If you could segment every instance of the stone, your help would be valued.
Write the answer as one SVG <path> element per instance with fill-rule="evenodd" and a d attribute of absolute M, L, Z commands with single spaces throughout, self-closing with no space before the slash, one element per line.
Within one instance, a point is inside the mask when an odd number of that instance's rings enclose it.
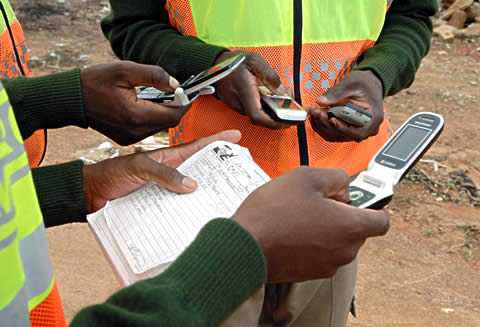
<path fill-rule="evenodd" d="M 458 29 L 463 29 L 467 20 L 467 15 L 465 11 L 461 10 L 456 10 L 448 21 L 448 24 Z"/>
<path fill-rule="evenodd" d="M 446 24 L 446 22 L 444 20 L 433 17 L 432 19 L 433 27 L 436 27 Z"/>
<path fill-rule="evenodd" d="M 470 7 L 473 3 L 473 0 L 456 0 L 444 13 L 442 16 L 442 19 L 447 20 L 449 20 L 455 12 L 455 11 L 460 10 L 465 10 Z"/>
<path fill-rule="evenodd" d="M 78 62 L 85 63 L 86 63 L 90 60 L 90 56 L 86 55 L 80 55 L 78 58 Z"/>
<path fill-rule="evenodd" d="M 49 65 L 56 65 L 58 63 L 59 59 L 59 57 L 55 52 L 51 51 L 52 52 L 49 52 L 46 58 L 46 63 Z"/>
<path fill-rule="evenodd" d="M 453 26 L 449 25 L 441 25 L 433 30 L 434 34 L 434 35 L 438 35 L 443 41 L 452 41 L 455 37 L 454 33 L 452 32 L 456 29 Z"/>
<path fill-rule="evenodd" d="M 480 23 L 474 23 L 469 26 L 469 27 L 465 29 L 465 34 L 467 38 L 471 38 L 478 37 L 480 36 Z"/>
<path fill-rule="evenodd" d="M 465 10 L 465 11 L 467 15 L 467 21 L 473 21 L 478 18 L 480 19 L 480 3 L 478 2 L 474 2 L 470 7 Z"/>
<path fill-rule="evenodd" d="M 32 69 L 44 66 L 45 62 L 40 59 L 40 58 L 36 56 L 31 56 L 29 60 L 29 64 Z"/>

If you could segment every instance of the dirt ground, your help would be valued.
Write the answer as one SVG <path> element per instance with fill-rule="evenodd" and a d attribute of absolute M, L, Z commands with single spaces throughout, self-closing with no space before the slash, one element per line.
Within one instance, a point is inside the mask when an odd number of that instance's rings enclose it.
<path fill-rule="evenodd" d="M 480 326 L 480 203 L 473 185 L 480 186 L 480 138 L 478 134 L 480 99 L 480 40 L 456 40 L 452 43 L 445 43 L 434 39 L 430 53 L 424 61 L 411 88 L 387 99 L 386 103 L 392 124 L 396 128 L 410 115 L 419 111 L 432 111 L 443 115 L 445 119 L 445 130 L 437 142 L 423 158 L 430 161 L 420 163 L 395 190 L 395 197 L 387 209 L 391 218 L 391 229 L 387 236 L 369 240 L 361 253 L 360 270 L 356 293 L 358 318 L 349 320 L 349 326 Z M 101 32 L 97 21 L 108 12 L 103 2 L 83 0 L 57 1 L 17 1 L 12 2 L 24 26 L 31 56 L 37 56 L 35 71 L 37 75 L 116 60 Z M 68 320 L 82 307 L 102 301 L 120 287 L 85 223 L 48 229 L 51 253 Z M 65 128 L 49 132 L 48 154 L 43 164 L 52 164 L 80 158 L 83 150 L 96 147 L 107 139 L 94 131 L 75 128 Z M 122 154 L 131 151 L 131 147 L 121 148 Z"/>

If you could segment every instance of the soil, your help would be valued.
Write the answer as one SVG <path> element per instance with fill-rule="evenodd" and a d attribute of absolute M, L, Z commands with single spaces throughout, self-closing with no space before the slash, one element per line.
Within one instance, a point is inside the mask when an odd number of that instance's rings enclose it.
<path fill-rule="evenodd" d="M 423 159 L 395 190 L 395 197 L 387 209 L 391 219 L 391 229 L 385 237 L 368 240 L 362 251 L 356 291 L 358 318 L 349 320 L 349 326 L 480 326 L 480 202 L 474 185 L 480 185 L 480 138 L 478 134 L 480 98 L 480 39 L 462 40 L 446 43 L 434 39 L 430 53 L 424 60 L 411 88 L 387 99 L 386 104 L 392 125 L 396 128 L 412 114 L 422 110 L 443 114 L 446 122 L 444 132 Z M 99 28 L 98 20 L 108 12 L 106 2 L 84 0 L 56 1 L 17 1 L 11 1 L 25 30 L 31 56 L 37 56 L 35 72 L 40 75 L 88 65 L 117 61 Z M 84 306 L 102 301 L 120 287 L 86 224 L 72 224 L 49 229 L 48 234 L 52 258 L 68 321 Z M 94 148 L 108 139 L 93 131 L 70 127 L 49 132 L 48 152 L 43 165 L 75 160 L 87 149 Z M 132 147 L 116 147 L 123 153 L 132 152 Z"/>

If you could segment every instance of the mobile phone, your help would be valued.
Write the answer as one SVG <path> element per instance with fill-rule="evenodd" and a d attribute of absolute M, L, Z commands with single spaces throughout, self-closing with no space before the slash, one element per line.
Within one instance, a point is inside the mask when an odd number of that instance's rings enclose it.
<path fill-rule="evenodd" d="M 152 87 L 142 87 L 137 90 L 137 98 L 167 105 L 184 105 L 186 101 L 187 104 L 195 100 L 200 95 L 213 93 L 215 89 L 210 85 L 221 79 L 228 75 L 232 72 L 245 60 L 245 56 L 241 55 L 237 55 L 213 66 L 203 71 L 196 75 L 193 75 L 179 86 L 183 92 L 164 92 Z M 183 101 L 175 100 L 177 96 L 184 96 Z M 203 92 L 201 91 L 207 87 L 208 92 Z"/>
<path fill-rule="evenodd" d="M 306 110 L 292 98 L 286 94 L 282 95 L 275 95 L 267 88 L 263 86 L 260 86 L 259 89 L 261 96 L 261 100 L 262 108 L 268 113 L 275 119 L 279 120 L 297 122 L 302 122 L 306 120 L 308 115 Z"/>
<path fill-rule="evenodd" d="M 372 117 L 371 113 L 355 105 L 350 103 L 346 103 L 345 105 L 332 107 L 328 110 L 329 118 L 335 117 L 352 126 L 362 127 L 370 121 Z"/>
<path fill-rule="evenodd" d="M 421 112 L 412 116 L 403 124 L 377 153 L 370 162 L 367 170 L 360 173 L 350 184 L 350 204 L 360 208 L 365 208 L 380 209 L 390 202 L 393 195 L 393 188 L 415 164 L 435 141 L 443 130 L 444 122 L 443 117 L 435 113 Z"/>

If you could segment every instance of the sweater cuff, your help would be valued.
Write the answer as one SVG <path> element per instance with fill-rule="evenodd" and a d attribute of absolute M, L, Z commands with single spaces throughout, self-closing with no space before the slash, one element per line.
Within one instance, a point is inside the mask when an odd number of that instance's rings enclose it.
<path fill-rule="evenodd" d="M 404 67 L 402 65 L 395 56 L 392 56 L 378 48 L 375 53 L 373 51 L 366 56 L 364 58 L 354 69 L 363 71 L 368 70 L 372 71 L 379 79 L 381 81 L 383 89 L 383 98 L 390 94 L 395 82 L 395 77 L 398 76 Z"/>
<path fill-rule="evenodd" d="M 195 312 L 199 313 L 201 318 L 208 319 L 212 325 L 220 324 L 224 320 L 249 297 L 265 283 L 267 273 L 266 266 L 266 260 L 260 247 L 251 234 L 231 219 L 215 219 L 206 225 L 200 232 L 191 246 L 170 267 L 165 273 L 165 278 L 171 277 L 180 279 L 184 282 L 185 299 Z"/>
<path fill-rule="evenodd" d="M 41 167 L 32 169 L 32 174 L 38 198 L 44 221 L 46 227 L 51 227 L 73 222 L 86 222 L 87 209 L 83 186 L 82 172 L 83 162 L 79 160 L 72 162 L 50 166 Z"/>
<path fill-rule="evenodd" d="M 2 80 L 12 106 L 23 137 L 25 139 L 38 129 L 58 128 L 73 125 L 80 127 L 87 128 L 87 120 L 83 108 L 83 102 L 79 69 L 32 78 L 22 77 Z"/>

